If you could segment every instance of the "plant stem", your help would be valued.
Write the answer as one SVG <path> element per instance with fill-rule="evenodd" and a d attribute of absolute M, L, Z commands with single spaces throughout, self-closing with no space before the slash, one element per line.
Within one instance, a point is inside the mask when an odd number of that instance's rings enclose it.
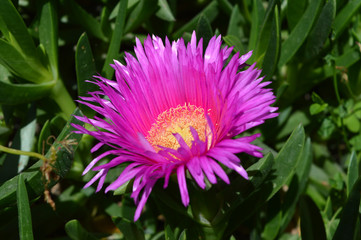
<path fill-rule="evenodd" d="M 66 120 L 70 117 L 74 110 L 75 110 L 76 106 L 74 102 L 66 88 L 63 83 L 61 79 L 58 79 L 55 86 L 53 87 L 51 96 L 56 102 L 62 111 Z"/>
<path fill-rule="evenodd" d="M 45 161 L 49 160 L 44 156 L 38 153 L 32 152 L 23 151 L 11 148 L 10 148 L 0 145 L 0 151 L 1 151 L 12 154 L 19 155 L 24 155 L 32 157 L 35 157 L 44 161 Z"/>

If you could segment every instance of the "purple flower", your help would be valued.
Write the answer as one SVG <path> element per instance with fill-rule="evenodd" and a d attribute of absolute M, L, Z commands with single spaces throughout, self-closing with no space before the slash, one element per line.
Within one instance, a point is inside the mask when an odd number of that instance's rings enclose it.
<path fill-rule="evenodd" d="M 241 165 L 236 153 L 244 152 L 256 157 L 262 157 L 261 148 L 250 143 L 261 134 L 231 139 L 248 129 L 263 123 L 265 119 L 277 117 L 276 108 L 269 106 L 276 100 L 271 89 L 264 88 L 270 82 L 262 82 L 261 71 L 252 64 L 247 70 L 238 71 L 248 65 L 244 62 L 250 58 L 252 51 L 240 57 L 238 52 L 230 58 L 232 48 L 221 48 L 221 37 L 212 37 L 204 54 L 203 50 L 202 39 L 197 43 L 195 32 L 186 47 L 182 38 L 171 43 L 166 38 L 165 43 L 158 37 L 146 38 L 143 45 L 136 38 L 135 57 L 125 52 L 126 66 L 117 61 L 112 66 L 115 70 L 116 81 L 96 76 L 95 84 L 99 86 L 99 91 L 89 93 L 91 97 L 83 97 L 81 103 L 88 106 L 105 118 L 95 116 L 93 120 L 86 117 L 76 117 L 82 121 L 92 125 L 98 130 L 90 131 L 79 125 L 73 125 L 78 129 L 77 133 L 83 133 L 91 135 L 100 141 L 90 150 L 95 153 L 103 144 L 113 148 L 97 156 L 86 168 L 82 174 L 86 174 L 91 169 L 98 172 L 84 187 L 88 187 L 98 180 L 97 192 L 101 189 L 109 169 L 124 163 L 129 163 L 116 180 L 109 185 L 105 191 L 115 190 L 130 180 L 134 179 L 132 197 L 137 205 L 134 221 L 138 219 L 155 183 L 164 177 L 164 188 L 167 187 L 170 176 L 176 172 L 182 201 L 186 207 L 189 203 L 189 197 L 186 181 L 186 170 L 201 188 L 206 188 L 205 177 L 214 185 L 218 177 L 228 184 L 229 179 L 220 164 L 234 170 L 248 180 L 248 174 Z M 95 167 L 97 162 L 109 154 L 115 157 L 109 162 Z"/>

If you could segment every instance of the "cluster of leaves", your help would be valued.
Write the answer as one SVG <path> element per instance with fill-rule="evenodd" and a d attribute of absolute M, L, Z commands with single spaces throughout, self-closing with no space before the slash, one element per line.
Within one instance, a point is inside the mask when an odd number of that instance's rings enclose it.
<path fill-rule="evenodd" d="M 25 239 L 55 238 L 60 239 L 96 239 L 104 237 L 115 239 L 323 239 L 358 239 L 361 234 L 360 214 L 361 94 L 361 0 L 207 0 L 203 1 L 181 0 L 104 0 L 100 1 L 50 0 L 0 0 L 0 143 L 1 147 L 0 160 L 0 236 Z M 239 156 L 251 177 L 248 182 L 229 170 L 230 185 L 219 183 L 202 191 L 189 179 L 191 202 L 187 209 L 182 205 L 175 180 L 165 191 L 160 183 L 156 186 L 139 221 L 132 222 L 135 205 L 129 197 L 131 182 L 113 193 L 95 193 L 95 188 L 81 189 L 92 176 L 80 175 L 93 156 L 89 153 L 94 141 L 91 137 L 73 134 L 70 123 L 79 123 L 72 115 L 94 116 L 94 112 L 85 106 L 76 107 L 74 100 L 95 88 L 85 81 L 97 73 L 111 79 L 115 71 L 108 65 L 115 59 L 122 61 L 124 51 L 132 52 L 135 38 L 144 39 L 149 33 L 174 40 L 182 36 L 188 42 L 193 30 L 207 42 L 214 35 L 222 34 L 223 42 L 243 54 L 253 49 L 252 62 L 256 61 L 276 93 L 280 116 L 254 131 L 261 131 L 263 140 L 256 143 L 264 148 L 265 157 L 259 160 L 243 155 Z M 125 166 L 110 171 L 106 183 L 111 182 Z M 10 151 L 19 148 L 22 152 Z"/>

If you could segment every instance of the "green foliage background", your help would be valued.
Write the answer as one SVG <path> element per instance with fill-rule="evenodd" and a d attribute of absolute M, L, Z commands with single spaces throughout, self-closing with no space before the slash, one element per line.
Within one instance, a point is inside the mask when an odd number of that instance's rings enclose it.
<path fill-rule="evenodd" d="M 90 1 L 60 0 L 0 0 L 0 151 L 0 239 L 13 239 L 176 239 L 361 239 L 360 209 L 361 97 L 361 0 L 197 0 L 98 0 Z M 80 174 L 93 157 L 89 150 L 96 142 L 91 137 L 74 134 L 70 123 L 78 123 L 73 115 L 93 116 L 94 112 L 85 106 L 77 106 L 76 99 L 96 89 L 86 81 L 98 73 L 112 79 L 114 72 L 109 65 L 115 59 L 123 61 L 124 51 L 132 52 L 136 37 L 143 40 L 149 33 L 173 40 L 182 37 L 188 42 L 193 30 L 207 42 L 213 35 L 222 35 L 223 42 L 243 54 L 254 50 L 249 63 L 256 61 L 276 93 L 280 116 L 252 131 L 263 133 L 257 144 L 264 148 L 265 157 L 259 160 L 242 154 L 239 156 L 251 177 L 249 181 L 228 170 L 231 185 L 220 183 L 201 191 L 189 178 L 190 206 L 186 209 L 181 203 L 176 182 L 172 181 L 166 190 L 162 190 L 162 183 L 157 184 L 139 221 L 132 222 L 135 207 L 130 195 L 132 182 L 128 183 L 113 193 L 96 193 L 93 187 L 81 189 L 92 176 Z M 121 166 L 108 174 L 106 184 L 115 179 L 125 166 Z M 56 208 L 43 200 L 48 190 Z"/>

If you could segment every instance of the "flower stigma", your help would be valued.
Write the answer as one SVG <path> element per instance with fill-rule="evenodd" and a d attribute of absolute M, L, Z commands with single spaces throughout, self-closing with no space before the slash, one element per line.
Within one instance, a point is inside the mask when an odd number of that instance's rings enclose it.
<path fill-rule="evenodd" d="M 204 108 L 189 104 L 182 105 L 184 106 L 179 105 L 173 109 L 173 107 L 159 114 L 155 123 L 153 123 L 150 129 L 146 138 L 153 147 L 157 152 L 162 149 L 158 146 L 160 146 L 177 150 L 180 146 L 176 138 L 173 134 L 178 133 L 183 139 L 187 145 L 191 148 L 194 138 L 189 128 L 192 127 L 196 130 L 201 141 L 205 142 L 207 134 L 207 139 L 210 144 L 211 140 L 211 131 L 206 118 Z"/>

